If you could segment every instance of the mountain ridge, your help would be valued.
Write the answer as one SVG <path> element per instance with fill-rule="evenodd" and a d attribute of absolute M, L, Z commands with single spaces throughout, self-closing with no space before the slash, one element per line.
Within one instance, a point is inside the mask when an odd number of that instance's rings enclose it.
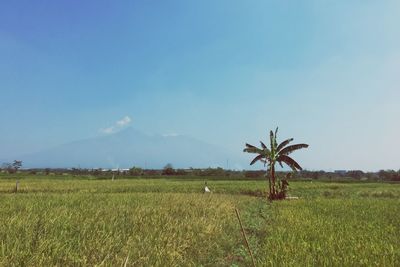
<path fill-rule="evenodd" d="M 231 166 L 236 167 L 240 166 L 241 160 L 226 148 L 199 140 L 188 135 L 162 135 L 158 134 L 152 135 L 146 134 L 136 129 L 130 127 L 113 134 L 84 139 L 71 142 L 38 152 L 22 155 L 18 158 L 23 161 L 24 167 L 29 168 L 71 168 L 75 167 L 86 168 L 129 168 L 133 166 L 137 166 L 145 168 L 161 168 L 170 163 L 177 168 L 187 168 L 226 167 L 227 161 L 229 161 Z"/>

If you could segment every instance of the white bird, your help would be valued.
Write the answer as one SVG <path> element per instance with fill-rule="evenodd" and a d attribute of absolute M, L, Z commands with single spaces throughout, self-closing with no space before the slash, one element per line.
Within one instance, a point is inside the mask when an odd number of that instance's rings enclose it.
<path fill-rule="evenodd" d="M 205 182 L 205 186 L 204 191 L 206 193 L 211 193 L 211 192 L 207 185 L 207 182 Z"/>

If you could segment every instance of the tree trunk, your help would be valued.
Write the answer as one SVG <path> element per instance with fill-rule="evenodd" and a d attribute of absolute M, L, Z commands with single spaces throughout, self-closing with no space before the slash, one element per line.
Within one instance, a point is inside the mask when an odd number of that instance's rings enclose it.
<path fill-rule="evenodd" d="M 270 180 L 271 178 L 270 187 L 270 197 L 271 199 L 275 199 L 276 195 L 275 180 L 275 167 L 272 163 L 270 168 L 271 172 L 271 176 Z"/>
<path fill-rule="evenodd" d="M 271 162 L 269 162 L 267 172 L 266 174 L 268 178 L 269 192 L 268 196 L 267 194 L 267 199 L 272 200 L 273 198 L 272 199 L 273 194 L 272 179 L 272 167 Z"/>
<path fill-rule="evenodd" d="M 271 197 L 272 192 L 271 181 L 271 176 L 269 172 L 271 171 L 269 169 L 267 172 L 268 181 L 269 189 L 269 195 L 267 195 L 267 199 L 270 199 Z"/>

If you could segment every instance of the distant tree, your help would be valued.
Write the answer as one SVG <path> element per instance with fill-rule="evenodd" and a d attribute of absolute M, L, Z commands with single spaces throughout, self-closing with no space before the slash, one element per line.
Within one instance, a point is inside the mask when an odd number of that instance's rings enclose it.
<path fill-rule="evenodd" d="M 15 173 L 16 171 L 16 170 L 13 165 L 13 163 L 6 162 L 2 164 L 2 168 L 8 172 L 9 173 Z"/>
<path fill-rule="evenodd" d="M 248 178 L 255 178 L 262 177 L 264 175 L 264 171 L 246 171 L 244 174 L 245 177 Z"/>
<path fill-rule="evenodd" d="M 388 171 L 384 170 L 382 170 L 379 172 L 379 176 L 380 180 L 387 180 L 389 179 L 389 175 Z"/>
<path fill-rule="evenodd" d="M 149 169 L 147 169 L 143 171 L 143 174 L 147 176 L 158 176 L 162 174 L 162 171 Z"/>
<path fill-rule="evenodd" d="M 93 169 L 92 172 L 93 175 L 98 176 L 102 174 L 102 169 L 100 168 L 96 168 L 98 169 Z"/>
<path fill-rule="evenodd" d="M 12 166 L 15 170 L 16 171 L 22 167 L 22 161 L 18 160 L 14 160 L 12 164 Z"/>
<path fill-rule="evenodd" d="M 275 174 L 275 164 L 279 163 L 283 168 L 282 163 L 284 163 L 290 167 L 293 171 L 302 170 L 301 166 L 292 158 L 288 156 L 288 155 L 297 150 L 308 147 L 308 144 L 299 144 L 287 146 L 294 138 L 287 139 L 278 145 L 276 137 L 277 136 L 278 128 L 276 128 L 275 133 L 272 131 L 270 131 L 270 149 L 261 141 L 260 142 L 262 148 L 258 148 L 252 145 L 246 143 L 246 147 L 243 152 L 258 154 L 251 162 L 250 165 L 254 164 L 255 162 L 260 161 L 265 164 L 264 166 L 268 165 L 267 173 L 269 184 L 269 194 L 268 198 L 272 200 L 284 198 L 280 193 L 279 186 Z"/>
<path fill-rule="evenodd" d="M 205 169 L 201 172 L 201 176 L 225 176 L 225 170 L 223 168 L 219 167 L 215 168 L 209 168 Z"/>
<path fill-rule="evenodd" d="M 177 175 L 185 175 L 188 173 L 183 169 L 177 169 L 175 173 Z"/>
<path fill-rule="evenodd" d="M 392 181 L 396 181 L 400 180 L 399 174 L 400 173 L 393 170 L 380 170 L 378 174 L 378 175 L 381 180 Z"/>
<path fill-rule="evenodd" d="M 140 176 L 144 173 L 143 172 L 142 168 L 138 167 L 134 167 L 136 166 L 132 167 L 133 168 L 129 169 L 129 175 L 136 176 Z"/>
<path fill-rule="evenodd" d="M 296 173 L 297 176 L 304 179 L 305 178 L 312 178 L 312 172 L 308 170 L 301 170 L 300 172 Z"/>
<path fill-rule="evenodd" d="M 379 178 L 379 173 L 373 172 L 367 172 L 369 173 L 365 173 L 366 178 L 368 178 L 370 180 L 378 180 Z"/>
<path fill-rule="evenodd" d="M 354 179 L 360 179 L 364 176 L 364 172 L 360 170 L 350 170 L 352 171 L 348 171 L 347 174 L 350 177 Z"/>
<path fill-rule="evenodd" d="M 320 177 L 320 172 L 316 171 L 312 171 L 314 172 L 311 172 L 311 178 L 316 180 L 317 179 Z"/>
<path fill-rule="evenodd" d="M 172 164 L 169 163 L 163 168 L 162 175 L 174 175 L 175 173 L 175 171 L 172 165 Z"/>
<path fill-rule="evenodd" d="M 192 171 L 193 175 L 198 176 L 202 176 L 203 171 L 200 169 L 192 169 Z"/>

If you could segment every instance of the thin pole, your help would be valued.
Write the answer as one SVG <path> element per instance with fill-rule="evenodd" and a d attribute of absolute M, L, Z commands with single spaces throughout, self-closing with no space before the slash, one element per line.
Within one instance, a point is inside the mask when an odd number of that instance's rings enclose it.
<path fill-rule="evenodd" d="M 240 217 L 239 212 L 237 208 L 235 208 L 235 211 L 240 224 L 241 229 L 242 233 L 243 236 L 247 247 L 252 260 L 253 266 L 256 267 L 254 258 L 250 247 L 244 230 Z"/>

